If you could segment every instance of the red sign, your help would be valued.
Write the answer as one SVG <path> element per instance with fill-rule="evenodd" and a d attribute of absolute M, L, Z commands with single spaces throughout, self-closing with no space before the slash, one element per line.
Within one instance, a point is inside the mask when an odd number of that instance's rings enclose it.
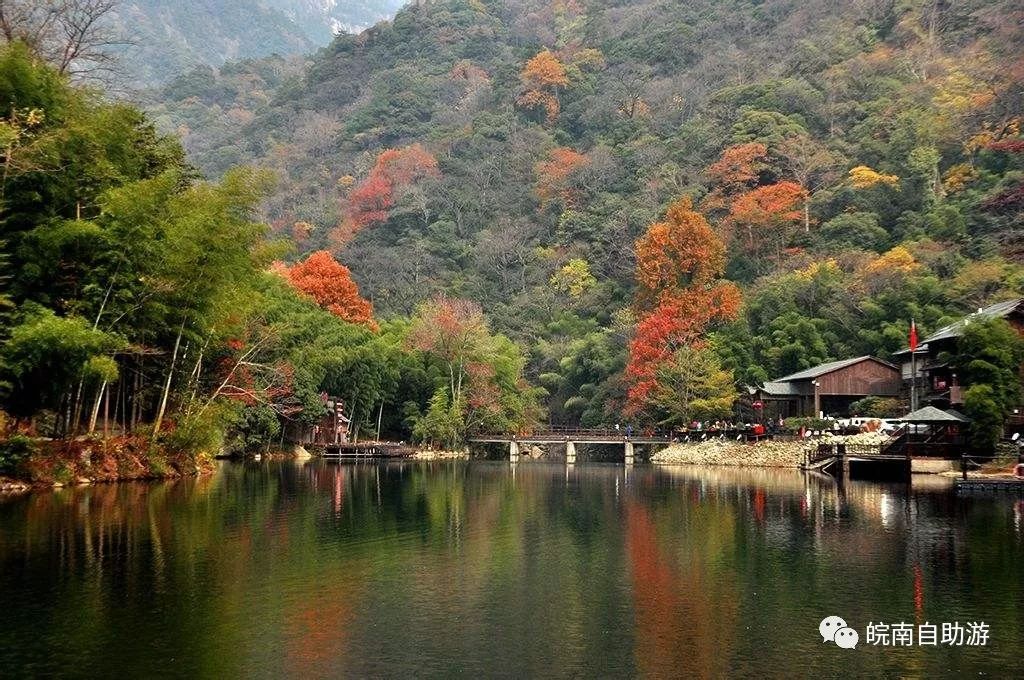
<path fill-rule="evenodd" d="M 764 405 L 762 401 L 759 400 L 757 401 L 752 402 L 752 407 L 755 409 L 762 409 Z"/>

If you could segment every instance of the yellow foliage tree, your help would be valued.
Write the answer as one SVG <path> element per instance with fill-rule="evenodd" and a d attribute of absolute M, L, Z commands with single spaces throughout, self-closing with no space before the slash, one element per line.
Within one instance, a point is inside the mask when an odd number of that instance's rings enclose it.
<path fill-rule="evenodd" d="M 860 282 L 869 293 L 873 294 L 883 290 L 896 288 L 902 285 L 907 277 L 917 272 L 922 266 L 914 257 L 912 253 L 904 246 L 896 246 L 868 263 L 860 273 Z"/>
<path fill-rule="evenodd" d="M 588 263 L 585 259 L 573 258 L 550 278 L 550 282 L 557 290 L 567 293 L 574 299 L 578 299 L 590 288 L 597 283 L 592 273 Z"/>
<path fill-rule="evenodd" d="M 866 189 L 880 184 L 893 187 L 898 186 L 899 181 L 899 177 L 895 175 L 880 173 L 867 166 L 861 166 L 853 167 L 849 172 L 849 176 L 852 186 L 857 189 Z"/>

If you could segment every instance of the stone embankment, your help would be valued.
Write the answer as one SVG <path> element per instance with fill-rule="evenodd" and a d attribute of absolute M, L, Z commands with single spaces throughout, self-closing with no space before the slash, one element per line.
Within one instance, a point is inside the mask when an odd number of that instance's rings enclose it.
<path fill-rule="evenodd" d="M 425 450 L 417 451 L 412 457 L 415 460 L 422 460 L 426 461 L 439 460 L 468 460 L 470 454 L 466 451 Z"/>
<path fill-rule="evenodd" d="M 657 464 L 683 464 L 797 468 L 803 459 L 803 453 L 808 446 L 818 443 L 844 443 L 874 445 L 884 443 L 889 437 L 880 433 L 863 433 L 849 436 L 839 436 L 828 434 L 819 437 L 791 441 L 771 440 L 749 443 L 727 439 L 715 439 L 694 443 L 677 443 L 652 455 L 651 462 Z"/>

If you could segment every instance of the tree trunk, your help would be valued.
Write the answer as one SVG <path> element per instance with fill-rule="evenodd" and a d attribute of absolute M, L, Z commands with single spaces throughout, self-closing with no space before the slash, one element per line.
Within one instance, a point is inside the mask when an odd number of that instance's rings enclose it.
<path fill-rule="evenodd" d="M 463 380 L 463 359 L 464 358 L 460 357 L 457 377 L 456 390 L 456 403 L 460 402 L 461 396 L 461 392 Z"/>
<path fill-rule="evenodd" d="M 54 417 L 53 424 L 51 430 L 51 435 L 54 439 L 59 438 L 61 430 L 62 423 L 64 419 L 66 393 L 62 393 L 58 403 L 58 407 L 57 412 Z"/>
<path fill-rule="evenodd" d="M 204 348 L 200 350 L 197 359 L 197 361 L 192 373 L 192 388 L 189 400 L 190 407 L 195 400 L 202 373 L 202 365 L 205 347 Z"/>
<path fill-rule="evenodd" d="M 165 413 L 177 357 L 183 332 L 184 320 L 179 328 L 172 354 L 172 358 L 162 393 L 160 404 L 154 424 L 154 434 L 159 433 Z"/>
<path fill-rule="evenodd" d="M 97 391 L 90 417 L 87 432 L 91 435 L 95 430 L 97 421 L 103 395 L 106 389 L 108 384 L 106 380 L 104 380 Z"/>
<path fill-rule="evenodd" d="M 104 401 L 103 430 L 103 437 L 105 443 L 109 436 L 109 424 L 110 390 L 109 385 L 108 385 L 105 392 Z M 115 412 L 116 410 L 116 404 L 115 406 Z"/>
<path fill-rule="evenodd" d="M 69 429 L 73 434 L 77 434 L 79 424 L 81 419 L 82 403 L 82 395 L 84 388 L 84 378 L 79 381 L 76 391 L 73 406 L 70 412 L 71 414 L 69 421 Z"/>
<path fill-rule="evenodd" d="M 140 397 L 142 390 L 142 369 L 141 362 L 138 363 L 134 378 L 134 389 L 131 395 L 131 414 L 129 427 L 129 431 L 134 431 L 139 420 L 141 411 L 140 402 Z"/>

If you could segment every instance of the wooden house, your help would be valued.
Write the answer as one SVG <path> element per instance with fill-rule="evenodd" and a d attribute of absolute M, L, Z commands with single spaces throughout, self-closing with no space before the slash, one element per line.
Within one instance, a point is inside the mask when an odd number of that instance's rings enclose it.
<path fill-rule="evenodd" d="M 345 414 L 344 403 L 340 399 L 322 394 L 323 411 L 318 421 L 312 425 L 297 423 L 293 423 L 290 427 L 286 427 L 286 435 L 288 439 L 307 445 L 321 445 L 349 443 L 350 420 Z"/>
<path fill-rule="evenodd" d="M 942 409 L 963 405 L 963 390 L 968 387 L 947 360 L 948 356 L 958 354 L 958 341 L 966 327 L 972 322 L 994 318 L 1004 318 L 1024 336 L 1024 297 L 989 306 L 940 329 L 920 341 L 914 354 L 917 376 L 912 375 L 911 351 L 909 347 L 895 354 L 894 358 L 901 363 L 901 375 L 905 388 L 905 393 L 909 393 L 912 383 L 916 383 L 919 406 L 930 405 Z M 1020 374 L 1024 379 L 1024 365 Z"/>
<path fill-rule="evenodd" d="M 900 392 L 900 372 L 897 366 L 871 356 L 863 356 L 826 363 L 773 380 L 750 390 L 755 404 L 759 402 L 767 418 L 800 416 L 849 415 L 849 405 L 868 396 L 897 397 Z"/>

